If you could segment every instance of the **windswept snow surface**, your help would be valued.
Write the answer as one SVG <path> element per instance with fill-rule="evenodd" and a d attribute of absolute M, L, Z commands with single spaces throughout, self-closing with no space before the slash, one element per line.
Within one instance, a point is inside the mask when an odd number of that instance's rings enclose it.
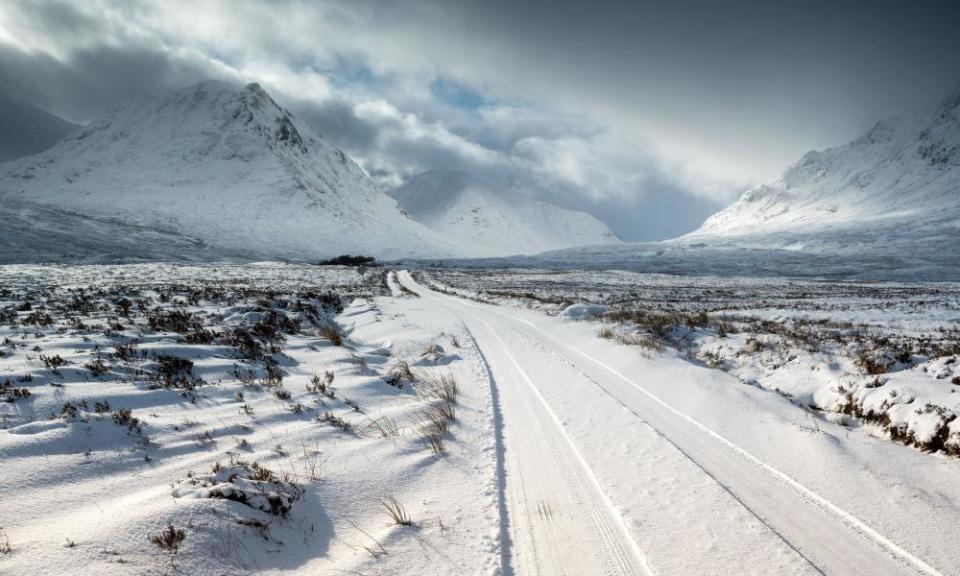
<path fill-rule="evenodd" d="M 491 256 L 535 253 L 581 245 L 619 243 L 619 239 L 601 222 L 587 213 L 562 208 L 546 202 L 529 199 L 520 192 L 497 184 L 481 176 L 455 171 L 430 171 L 414 177 L 404 185 L 389 192 L 404 211 L 417 221 L 449 238 L 455 238 L 471 247 L 467 256 Z"/>
<path fill-rule="evenodd" d="M 126 254 L 127 259 L 165 256 L 170 259 L 211 255 L 305 259 L 359 252 L 382 257 L 456 255 L 466 252 L 404 215 L 393 200 L 383 194 L 351 159 L 281 107 L 256 83 L 243 86 L 210 80 L 157 99 L 129 103 L 108 117 L 78 130 L 46 152 L 0 166 L 0 216 L 20 223 L 12 232 L 0 236 L 0 262 L 23 262 L 54 259 L 58 252 L 70 252 L 69 258 L 94 260 L 112 252 Z M 86 231 L 93 220 L 146 231 L 142 243 L 116 238 L 116 248 L 85 245 Z M 58 227 L 58 235 L 77 239 L 73 244 L 56 238 L 46 241 L 31 229 L 32 217 L 20 217 L 25 209 L 43 213 L 36 228 Z M 197 246 L 182 255 L 182 244 Z"/>
<path fill-rule="evenodd" d="M 911 236 L 907 227 L 901 235 L 886 237 L 884 242 L 867 230 L 834 231 L 828 236 L 789 232 L 779 233 L 774 237 L 753 236 L 749 237 L 721 236 L 686 238 L 663 242 L 592 246 L 548 252 L 537 255 L 490 258 L 399 261 L 411 267 L 429 265 L 457 268 L 491 269 L 510 268 L 565 270 L 622 270 L 643 273 L 658 273 L 688 276 L 825 278 L 839 280 L 862 280 L 960 282 L 960 231 L 944 229 L 935 236 Z M 777 247 L 782 241 L 792 247 Z"/>
<path fill-rule="evenodd" d="M 556 272 L 508 270 L 464 271 L 430 271 L 430 282 L 441 290 L 512 307 L 530 308 L 564 318 L 577 317 L 577 310 L 599 309 L 605 312 L 595 315 L 598 336 L 643 350 L 674 348 L 694 362 L 732 373 L 743 385 L 760 387 L 783 396 L 808 414 L 813 432 L 821 419 L 837 422 L 854 432 L 884 438 L 936 454 L 960 455 L 960 284 L 848 282 L 706 277 L 684 277 L 623 272 Z"/>
<path fill-rule="evenodd" d="M 462 326 L 423 311 L 420 300 L 410 295 L 383 299 L 384 275 L 376 271 L 363 277 L 352 269 L 261 263 L 252 265 L 0 266 L 0 504 L 0 575 L 181 574 L 204 576 L 239 574 L 501 574 L 498 454 L 491 397 L 481 359 L 472 347 Z M 394 375 L 403 360 L 419 378 L 444 375 L 461 383 L 443 454 L 432 453 L 422 438 L 425 412 L 444 403 L 425 384 Z M 173 559 L 149 541 L 170 523 L 185 532 L 185 541 Z M 409 514 L 412 526 L 395 525 L 380 502 L 394 497 Z M 337 346 L 319 329 L 335 320 L 344 332 L 343 346 Z"/>
<path fill-rule="evenodd" d="M 0 423 L 0 574 L 177 573 L 208 575 L 262 573 L 463 574 L 718 574 L 932 574 L 957 575 L 960 499 L 956 462 L 824 421 L 812 431 L 809 414 L 782 396 L 695 363 L 670 350 L 644 352 L 596 337 L 597 321 L 555 317 L 517 307 L 494 306 L 435 292 L 403 272 L 265 263 L 241 265 L 0 266 Z M 185 531 L 177 556 L 164 553 L 149 540 L 170 524 Z M 449 407 L 440 454 L 430 450 L 431 410 Z M 380 502 L 393 497 L 405 507 L 412 525 L 395 525 Z M 459 387 L 453 404 L 430 384 L 430 375 L 453 377 Z M 343 330 L 342 346 L 331 338 L 332 321 Z"/>
<path fill-rule="evenodd" d="M 724 372 L 698 366 L 670 352 L 645 354 L 596 338 L 595 324 L 553 318 L 516 308 L 508 309 L 432 292 L 403 274 L 402 282 L 421 295 L 425 307 L 443 310 L 463 322 L 482 352 L 502 405 L 506 468 L 506 498 L 514 564 L 517 573 L 686 574 L 958 574 L 960 489 L 955 481 L 957 463 L 871 437 L 850 435 L 845 428 L 827 422 L 811 434 L 806 413 L 776 394 L 742 384 Z M 583 554 L 595 559 L 590 570 L 564 571 L 563 566 L 582 566 Z M 562 461 L 559 473 L 549 462 Z M 536 455 L 551 454 L 544 463 Z"/>

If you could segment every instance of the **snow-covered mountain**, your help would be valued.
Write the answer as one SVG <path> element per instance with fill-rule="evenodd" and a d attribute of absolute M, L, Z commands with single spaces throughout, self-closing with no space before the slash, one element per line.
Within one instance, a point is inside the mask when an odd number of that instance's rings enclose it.
<path fill-rule="evenodd" d="M 478 175 L 455 171 L 439 170 L 426 172 L 416 176 L 400 187 L 388 192 L 412 218 L 446 237 L 455 238 L 470 246 L 467 256 L 489 256 L 536 253 L 573 246 L 616 243 L 621 242 L 606 225 L 587 213 L 562 208 L 546 202 L 533 200 Z"/>
<path fill-rule="evenodd" d="M 0 163 L 40 152 L 49 148 L 72 131 L 79 127 L 39 108 L 23 102 L 0 96 Z"/>
<path fill-rule="evenodd" d="M 708 218 L 698 230 L 671 241 L 574 248 L 550 252 L 532 257 L 459 263 L 465 265 L 616 269 L 686 274 L 815 276 L 847 278 L 960 281 L 960 90 L 930 109 L 881 121 L 865 135 L 844 146 L 808 153 L 772 183 L 749 189 L 736 203 Z"/>
<path fill-rule="evenodd" d="M 690 237 L 725 236 L 828 235 L 832 232 L 847 233 L 859 230 L 870 233 L 881 243 L 893 236 L 907 234 L 913 237 L 955 231 L 960 223 L 960 95 L 959 91 L 944 99 L 936 108 L 878 122 L 868 133 L 846 145 L 817 152 L 810 152 L 773 182 L 748 190 L 736 203 L 712 216 Z"/>
<path fill-rule="evenodd" d="M 45 152 L 0 166 L 0 216 L 19 222 L 20 234 L 4 234 L 0 242 L 0 252 L 18 260 L 62 254 L 94 256 L 122 252 L 128 257 L 206 257 L 223 254 L 262 258 L 308 259 L 344 253 L 367 253 L 382 257 L 451 255 L 461 251 L 402 213 L 395 201 L 379 191 L 355 162 L 277 104 L 257 83 L 243 86 L 213 80 L 177 91 L 163 98 L 129 103 L 107 118 L 76 131 Z M 57 230 L 59 239 L 46 243 L 34 227 Z M 91 229 L 97 231 L 98 242 L 86 253 L 82 251 Z M 111 248 L 111 235 L 118 232 L 115 242 L 122 250 Z M 75 231 L 78 242 L 65 242 Z"/>

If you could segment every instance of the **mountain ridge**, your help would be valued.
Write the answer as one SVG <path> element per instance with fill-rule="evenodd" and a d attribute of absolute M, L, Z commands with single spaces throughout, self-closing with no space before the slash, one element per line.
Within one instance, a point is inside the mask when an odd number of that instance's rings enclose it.
<path fill-rule="evenodd" d="M 0 95 L 0 162 L 9 161 L 41 152 L 49 148 L 68 134 L 80 127 L 36 106 Z"/>
<path fill-rule="evenodd" d="M 672 240 L 565 249 L 528 257 L 450 262 L 455 265 L 560 269 L 620 269 L 641 272 L 699 275 L 812 277 L 842 279 L 960 282 L 960 89 L 932 107 L 877 122 L 871 130 L 847 144 L 806 154 L 771 183 L 762 184 L 745 192 L 737 202 L 709 217 L 699 229 Z"/>
<path fill-rule="evenodd" d="M 772 182 L 754 187 L 746 192 L 732 205 L 708 218 L 699 229 L 683 238 L 711 235 L 748 235 L 762 233 L 813 231 L 854 227 L 872 222 L 879 226 L 887 226 L 897 221 L 928 224 L 941 221 L 945 216 L 956 217 L 960 215 L 960 89 L 949 95 L 933 108 L 880 120 L 865 134 L 845 145 L 807 153 Z"/>
<path fill-rule="evenodd" d="M 354 161 L 278 104 L 260 85 L 205 81 L 160 98 L 131 101 L 103 119 L 77 130 L 47 151 L 0 166 L 0 197 L 6 201 L 48 206 L 74 215 L 66 221 L 79 224 L 82 218 L 111 221 L 194 239 L 210 249 L 257 258 L 312 259 L 359 251 L 382 257 L 454 255 L 461 249 L 404 215 L 394 201 L 381 192 Z M 172 243 L 170 257 L 178 256 L 177 243 Z M 149 246 L 149 254 L 164 253 L 155 246 Z"/>

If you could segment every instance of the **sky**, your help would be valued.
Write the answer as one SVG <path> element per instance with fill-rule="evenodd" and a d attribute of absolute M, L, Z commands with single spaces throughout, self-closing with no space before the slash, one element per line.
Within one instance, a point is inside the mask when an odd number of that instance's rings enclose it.
<path fill-rule="evenodd" d="M 747 187 L 773 179 L 808 150 L 840 145 L 857 137 L 882 117 L 933 104 L 960 85 L 960 1 L 674 1 L 416 0 L 393 1 L 95 0 L 84 1 L 4 0 L 0 5 L 0 94 L 34 104 L 80 124 L 104 115 L 129 98 L 152 97 L 208 78 L 260 82 L 276 99 L 354 157 L 382 189 L 399 185 L 414 174 L 433 169 L 453 169 L 481 174 L 516 192 L 593 213 L 625 240 L 662 240 L 694 229 L 708 215 L 735 200 Z"/>

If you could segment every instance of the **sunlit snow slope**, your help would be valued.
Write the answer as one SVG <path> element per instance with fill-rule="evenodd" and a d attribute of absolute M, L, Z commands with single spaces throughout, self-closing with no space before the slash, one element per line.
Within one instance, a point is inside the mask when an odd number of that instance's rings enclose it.
<path fill-rule="evenodd" d="M 489 256 L 536 253 L 550 250 L 582 245 L 619 243 L 619 239 L 601 222 L 587 213 L 565 209 L 549 203 L 530 199 L 480 176 L 456 171 L 430 171 L 416 176 L 401 187 L 388 192 L 411 217 L 446 237 L 455 238 L 470 245 L 468 256 Z"/>
<path fill-rule="evenodd" d="M 882 121 L 866 134 L 847 145 L 807 154 L 772 183 L 749 189 L 736 203 L 709 218 L 698 230 L 671 241 L 574 248 L 506 262 L 474 262 L 467 265 L 503 265 L 560 268 L 610 268 L 688 274 L 803 276 L 914 280 L 960 280 L 960 90 L 930 109 Z"/>
<path fill-rule="evenodd" d="M 861 231 L 865 242 L 883 243 L 941 235 L 956 238 L 960 213 L 960 95 L 958 91 L 942 101 L 935 109 L 883 120 L 865 135 L 844 146 L 807 154 L 772 183 L 758 186 L 748 191 L 733 205 L 709 218 L 692 236 L 722 236 L 763 235 L 766 243 L 783 233 L 788 233 L 779 243 L 798 241 L 798 247 L 817 241 L 813 238 L 807 241 L 791 238 L 789 234 L 814 234 L 823 236 L 820 241 L 830 245 L 832 231 L 845 235 Z"/>
<path fill-rule="evenodd" d="M 130 103 L 109 117 L 77 131 L 46 152 L 0 166 L 0 215 L 15 223 L 0 240 L 0 252 L 4 260 L 96 256 L 120 251 L 128 257 L 210 257 L 218 254 L 303 259 L 360 251 L 382 257 L 450 255 L 458 252 L 435 234 L 403 214 L 394 201 L 382 193 L 350 158 L 281 107 L 256 83 L 245 86 L 210 81 L 177 91 L 164 98 Z M 83 251 L 90 229 L 98 231 L 101 242 Z M 37 227 L 57 231 L 60 237 L 47 244 Z M 142 242 L 125 237 L 123 230 L 136 230 Z M 78 243 L 64 242 L 73 235 Z"/>

